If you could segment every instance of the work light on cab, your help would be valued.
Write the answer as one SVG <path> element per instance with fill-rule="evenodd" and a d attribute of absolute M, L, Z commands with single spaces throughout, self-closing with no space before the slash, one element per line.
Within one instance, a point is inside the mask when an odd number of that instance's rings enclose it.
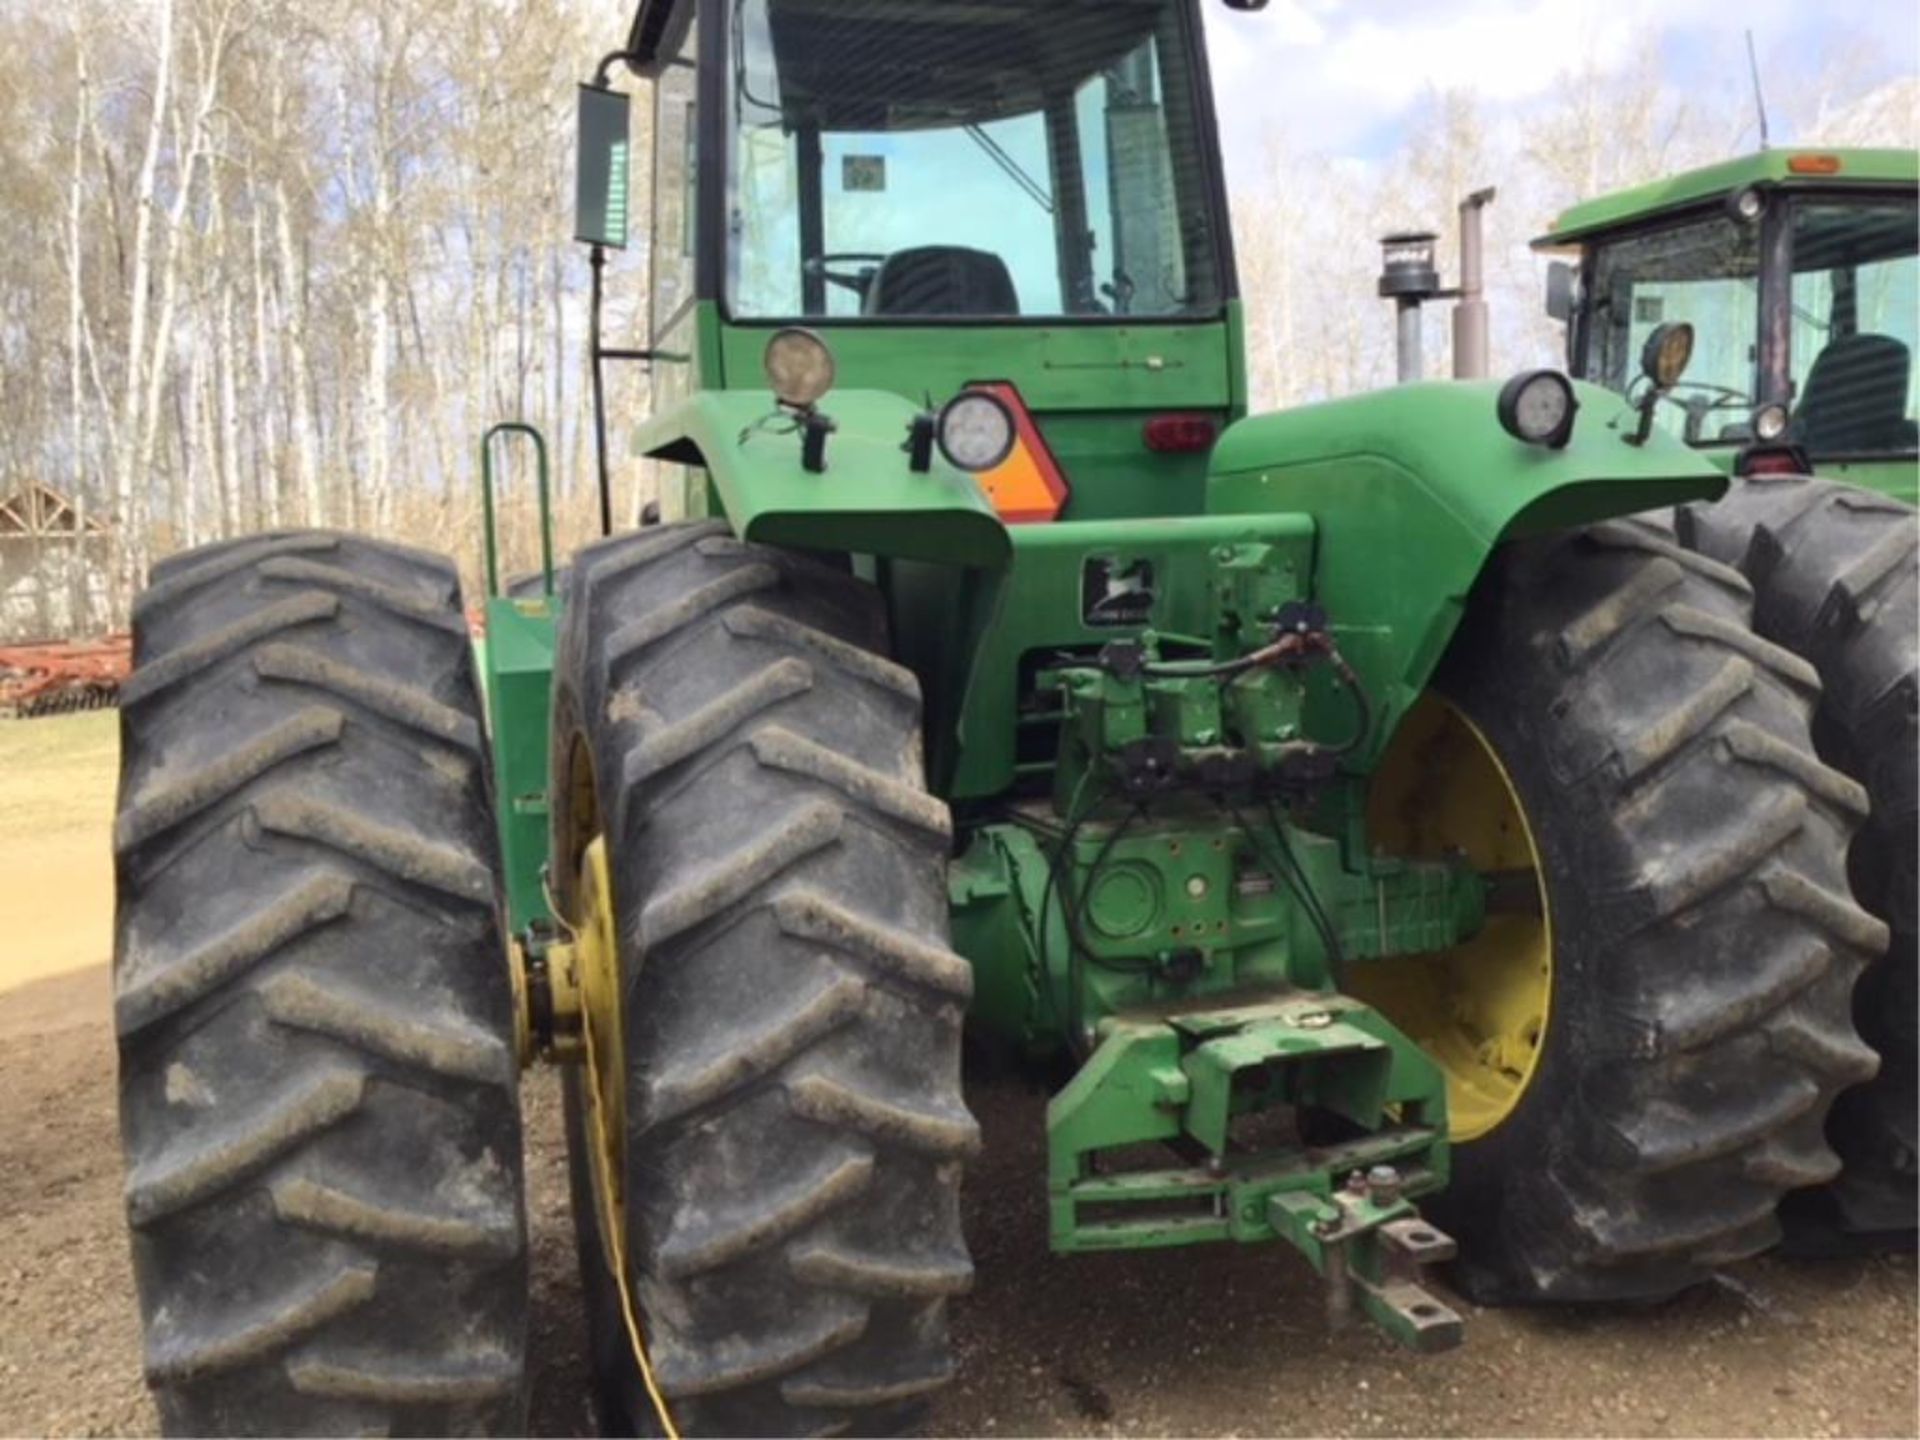
<path fill-rule="evenodd" d="M 1501 426 L 1516 438 L 1528 443 L 1557 449 L 1563 447 L 1571 436 L 1577 404 L 1571 384 L 1565 376 L 1557 371 L 1544 369 L 1516 374 L 1501 390 L 1497 403 L 1497 415 Z"/>
<path fill-rule="evenodd" d="M 1678 322 L 1658 325 L 1650 335 L 1642 353 L 1642 371 L 1658 390 L 1665 391 L 1679 383 L 1691 359 L 1694 346 L 1694 330 L 1690 323 Z"/>
<path fill-rule="evenodd" d="M 781 404 L 797 411 L 809 411 L 829 392 L 835 380 L 835 364 L 830 350 L 817 334 L 800 326 L 778 330 L 769 341 L 764 354 L 764 368 L 771 388 Z"/>
<path fill-rule="evenodd" d="M 953 398 L 941 411 L 936 424 L 936 438 L 942 454 L 954 467 L 977 475 L 992 470 L 1004 463 L 1013 451 L 1017 436 L 1013 414 L 1002 399 L 985 391 L 971 389 Z"/>

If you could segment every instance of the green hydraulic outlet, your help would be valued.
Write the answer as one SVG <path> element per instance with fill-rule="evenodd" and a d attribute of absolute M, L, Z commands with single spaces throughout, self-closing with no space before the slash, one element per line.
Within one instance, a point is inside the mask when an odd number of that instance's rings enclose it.
<path fill-rule="evenodd" d="M 559 600 L 555 594 L 548 458 L 544 439 L 532 425 L 509 421 L 492 427 L 480 443 L 487 586 L 484 671 L 502 852 L 507 884 L 510 934 L 524 935 L 532 924 L 551 920 L 542 877 L 550 842 L 548 822 L 549 704 Z M 496 531 L 493 456 L 498 439 L 522 436 L 535 446 L 544 581 L 539 595 L 518 597 L 501 594 Z"/>
<path fill-rule="evenodd" d="M 1154 1015 L 1115 1015 L 1101 1023 L 1099 1045 L 1048 1108 L 1051 1243 L 1057 1252 L 1149 1248 L 1230 1240 L 1246 1243 L 1287 1240 L 1307 1256 L 1328 1283 L 1330 1315 L 1343 1320 L 1357 1291 L 1364 1312 L 1397 1340 L 1419 1350 L 1442 1349 L 1460 1339 L 1460 1318 L 1417 1284 L 1417 1268 L 1451 1256 L 1451 1241 L 1420 1218 L 1411 1201 L 1446 1186 L 1449 1166 L 1444 1081 L 1431 1059 L 1372 1009 L 1336 993 L 1292 989 L 1247 1004 Z M 1339 1127 L 1341 1138 L 1315 1144 L 1296 1132 L 1302 1116 Z M 1172 1166 L 1136 1162 L 1145 1145 L 1195 1163 Z M 1296 1134 L 1273 1129 L 1291 1114 Z"/>

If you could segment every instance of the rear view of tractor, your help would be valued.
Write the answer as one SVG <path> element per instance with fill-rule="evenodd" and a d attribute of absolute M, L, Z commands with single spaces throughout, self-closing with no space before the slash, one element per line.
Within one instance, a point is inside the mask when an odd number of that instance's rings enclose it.
<path fill-rule="evenodd" d="M 1774 151 L 1575 206 L 1539 244 L 1578 257 L 1555 265 L 1548 307 L 1568 323 L 1571 370 L 1651 406 L 1657 421 L 1737 478 L 1723 500 L 1682 506 L 1671 516 L 1674 537 L 1690 549 L 1739 569 L 1754 588 L 1754 628 L 1814 666 L 1822 682 L 1813 733 L 1821 757 L 1864 786 L 1871 810 L 1849 853 L 1849 878 L 1858 901 L 1892 928 L 1892 943 L 1855 992 L 1856 1023 L 1883 1059 L 1876 1078 L 1845 1093 L 1829 1118 L 1829 1138 L 1846 1165 L 1834 1183 L 1795 1194 L 1788 1208 L 1796 1244 L 1811 1250 L 1912 1243 L 1916 1219 L 1918 957 L 1916 831 L 1920 826 L 1920 640 L 1920 531 L 1913 506 L 1920 489 L 1920 377 L 1913 364 L 1920 320 L 1920 220 L 1915 208 L 1920 159 L 1912 150 Z M 1694 354 L 1681 379 L 1656 395 L 1638 377 L 1640 356 L 1659 325 L 1690 324 Z"/>
<path fill-rule="evenodd" d="M 1605 388 L 1542 370 L 1507 382 L 1415 386 L 1278 415 L 1248 416 L 1240 313 L 1197 1 L 643 0 L 627 43 L 582 91 L 581 223 L 597 277 L 626 232 L 623 66 L 652 82 L 651 320 L 645 347 L 592 354 L 651 366 L 655 403 L 633 441 L 663 472 L 660 522 L 548 559 L 538 584 L 490 596 L 483 687 L 447 561 L 353 535 L 274 534 L 170 559 L 140 601 L 124 712 L 116 978 L 131 1219 L 152 1378 L 170 1431 L 510 1432 L 526 1423 L 526 1246 L 516 1082 L 523 1062 L 561 1063 L 598 1414 L 606 1429 L 739 1435 L 898 1428 L 954 1373 L 947 1310 L 972 1282 L 958 1192 L 980 1138 L 962 1093 L 961 1035 L 1061 1075 L 1031 1191 L 1058 1253 L 1207 1244 L 1292 1247 L 1324 1278 L 1329 1314 L 1362 1316 L 1418 1351 L 1458 1343 L 1462 1319 L 1423 1279 L 1437 1261 L 1476 1299 L 1525 1303 L 1662 1299 L 1777 1241 L 1783 1200 L 1836 1177 L 1826 1112 L 1880 1063 L 1853 1028 L 1853 986 L 1888 934 L 1851 896 L 1846 858 L 1867 794 L 1814 750 L 1815 669 L 1755 629 L 1750 581 L 1634 515 L 1718 498 L 1726 475 Z"/>

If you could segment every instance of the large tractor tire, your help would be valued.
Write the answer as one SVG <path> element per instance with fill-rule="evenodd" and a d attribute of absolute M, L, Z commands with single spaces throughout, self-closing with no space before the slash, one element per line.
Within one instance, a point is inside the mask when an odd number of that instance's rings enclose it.
<path fill-rule="evenodd" d="M 177 1434 L 524 1434 L 527 1258 L 510 976 L 502 943 L 499 859 L 472 657 L 453 567 L 432 556 L 343 534 L 265 536 L 194 552 L 163 565 L 134 610 L 135 671 L 122 690 L 122 771 L 115 837 L 118 895 L 114 983 L 127 1196 L 150 1379 L 166 1432 Z"/>
<path fill-rule="evenodd" d="M 1920 524 L 1910 506 L 1856 487 L 1801 476 L 1740 481 L 1719 504 L 1685 507 L 1675 518 L 1682 543 L 1742 571 L 1756 590 L 1755 629 L 1814 665 L 1824 685 L 1812 732 L 1821 757 L 1865 786 L 1872 811 L 1849 851 L 1849 877 L 1859 903 L 1889 925 L 1893 937 L 1885 956 L 1870 966 L 1855 994 L 1855 1023 L 1883 1061 L 1877 1078 L 1840 1096 L 1828 1120 L 1828 1137 L 1845 1166 L 1833 1184 L 1792 1197 L 1784 1213 L 1791 1243 L 1806 1250 L 1913 1244 L 1916 1219 L 1917 1102 L 1920 1098 L 1920 1064 L 1916 1064 L 1916 1026 L 1920 1021 L 1920 898 L 1916 886 L 1916 843 L 1920 830 L 1920 641 Z"/>
<path fill-rule="evenodd" d="M 1665 1298 L 1776 1242 L 1781 1196 L 1831 1179 L 1839 1167 L 1821 1128 L 1834 1095 L 1874 1074 L 1877 1060 L 1852 1027 L 1852 991 L 1859 972 L 1886 944 L 1886 927 L 1852 903 L 1843 869 L 1847 843 L 1866 808 L 1861 788 L 1814 756 L 1808 724 L 1819 681 L 1808 664 L 1749 630 L 1750 589 L 1739 575 L 1634 522 L 1508 545 L 1481 576 L 1432 693 L 1404 724 L 1377 776 L 1371 802 L 1375 833 L 1418 853 L 1460 852 L 1498 876 L 1487 930 L 1456 952 L 1356 967 L 1356 985 L 1434 1055 L 1448 1074 L 1453 1182 L 1425 1206 L 1461 1243 L 1458 1283 L 1481 1303 L 1633 1301 Z"/>
<path fill-rule="evenodd" d="M 885 1430 L 952 1375 L 945 1307 L 972 1277 L 958 1221 L 961 1166 L 978 1137 L 960 1094 L 960 1029 L 972 973 L 947 945 L 948 815 L 923 787 L 918 684 L 887 658 L 885 613 L 873 588 L 817 560 L 737 542 L 716 522 L 650 528 L 582 551 L 571 568 L 555 666 L 553 863 L 560 911 L 582 935 L 605 909 L 613 984 L 582 980 L 594 1069 L 572 1087 L 576 1205 L 603 1424 L 629 1431 L 648 1429 L 654 1414 L 625 1324 L 616 1258 L 625 1251 L 633 1309 L 658 1389 L 685 1434 L 748 1435 Z"/>

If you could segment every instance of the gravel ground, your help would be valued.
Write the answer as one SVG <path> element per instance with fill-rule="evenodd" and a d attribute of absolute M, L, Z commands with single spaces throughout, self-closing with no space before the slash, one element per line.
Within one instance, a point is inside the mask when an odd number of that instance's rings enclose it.
<path fill-rule="evenodd" d="M 1317 1284 L 1302 1262 L 1279 1250 L 1214 1249 L 1059 1260 L 1047 1255 L 1040 1189 L 1044 1097 L 1006 1081 L 974 1091 L 989 1150 L 968 1181 L 968 1232 L 980 1266 L 977 1290 L 954 1314 L 964 1377 L 934 1403 L 931 1433 L 986 1435 L 1916 1435 L 1916 1272 L 1912 1255 L 1816 1264 L 1762 1258 L 1728 1274 L 1722 1284 L 1658 1309 L 1593 1313 L 1478 1312 L 1470 1307 L 1466 1346 L 1443 1357 L 1413 1358 L 1362 1327 L 1333 1337 L 1323 1329 Z M 156 1417 L 139 1378 L 139 1343 L 120 1205 L 106 972 L 96 967 L 0 992 L 0 1380 L 0 1435 L 151 1434 Z M 578 1282 L 567 1212 L 556 1078 L 534 1074 L 527 1090 L 534 1277 L 535 1434 L 588 1434 Z"/>

